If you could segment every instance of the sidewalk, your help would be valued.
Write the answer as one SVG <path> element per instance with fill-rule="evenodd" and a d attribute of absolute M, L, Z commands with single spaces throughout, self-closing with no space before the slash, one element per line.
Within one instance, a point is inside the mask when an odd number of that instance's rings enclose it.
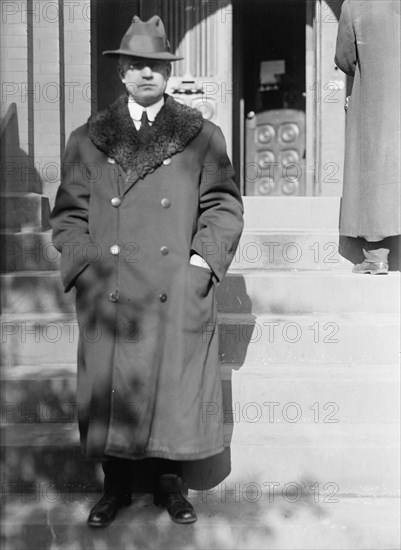
<path fill-rule="evenodd" d="M 338 495 L 338 503 L 315 502 L 312 496 L 293 502 L 283 499 L 281 495 L 270 502 L 267 494 L 255 501 L 257 496 L 235 503 L 235 495 L 227 494 L 225 504 L 220 496 L 191 491 L 189 496 L 198 513 L 198 521 L 194 524 L 181 526 L 173 523 L 165 511 L 154 506 L 150 495 L 138 495 L 132 506 L 121 511 L 112 525 L 104 529 L 95 530 L 86 526 L 87 513 L 99 495 L 91 494 L 49 494 L 47 500 L 34 503 L 34 496 L 12 495 L 3 498 L 2 542 L 1 549 L 8 550 L 141 550 L 147 549 L 203 550 L 266 550 L 322 550 L 348 549 L 369 550 L 373 549 L 394 550 L 400 548 L 399 518 L 401 502 L 395 498 L 356 498 Z"/>

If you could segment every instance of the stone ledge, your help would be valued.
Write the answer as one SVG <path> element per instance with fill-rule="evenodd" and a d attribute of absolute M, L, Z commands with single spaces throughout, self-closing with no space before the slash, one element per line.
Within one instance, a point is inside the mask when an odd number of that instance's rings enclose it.
<path fill-rule="evenodd" d="M 50 228 L 50 203 L 48 197 L 34 193 L 6 193 L 1 196 L 2 213 L 0 225 L 2 230 L 13 231 L 17 232 L 24 231 L 30 232 L 35 231 L 42 231 Z"/>
<path fill-rule="evenodd" d="M 372 425 L 348 424 L 340 428 L 336 425 L 324 426 L 293 424 L 274 424 L 263 426 L 237 424 L 232 434 L 232 426 L 224 424 L 226 445 L 230 445 L 229 467 L 224 477 L 227 487 L 232 488 L 237 483 L 263 485 L 267 482 L 284 485 L 291 482 L 317 483 L 328 492 L 326 484 L 333 484 L 336 492 L 367 496 L 399 496 L 399 461 L 400 455 L 397 439 L 400 428 L 396 425 L 376 424 Z M 78 429 L 76 424 L 70 425 L 56 423 L 40 425 L 29 424 L 10 426 L 2 430 L 2 490 L 9 492 L 19 492 L 24 484 L 49 483 L 59 491 L 69 487 L 73 490 L 97 491 L 98 485 L 95 464 L 84 461 L 80 453 Z M 203 488 L 211 472 L 202 472 L 201 460 L 198 467 L 187 472 L 189 488 Z M 264 429 L 264 437 L 260 440 L 260 428 Z M 138 476 L 137 483 L 142 481 Z"/>
<path fill-rule="evenodd" d="M 60 266 L 60 254 L 53 245 L 51 239 L 51 231 L 37 232 L 3 232 L 0 232 L 0 248 L 1 252 L 0 259 L 0 270 L 2 273 L 7 272 L 19 272 L 37 270 L 45 271 L 50 270 L 58 270 Z"/>
<path fill-rule="evenodd" d="M 217 290 L 217 302 L 218 310 L 223 313 L 283 314 L 288 315 L 310 314 L 330 312 L 330 315 L 347 313 L 400 314 L 400 273 L 392 272 L 388 276 L 376 277 L 357 275 L 350 272 L 341 272 L 334 274 L 327 272 L 286 272 L 250 270 L 230 272 Z M 1 305 L 3 313 L 73 313 L 75 309 L 74 292 L 65 294 L 58 271 L 21 271 L 1 275 L 2 299 Z"/>
<path fill-rule="evenodd" d="M 287 424 L 361 424 L 361 431 L 366 431 L 368 424 L 380 423 L 387 425 L 393 423 L 399 415 L 399 372 L 396 365 L 387 369 L 384 375 L 382 366 L 369 368 L 362 367 L 343 369 L 332 367 L 295 366 L 286 370 L 277 365 L 270 366 L 262 373 L 245 368 L 238 371 L 228 371 L 224 365 L 219 365 L 222 377 L 223 397 L 223 411 L 211 404 L 205 404 L 204 411 L 205 416 L 219 415 L 227 422 L 236 425 L 240 423 L 249 424 L 252 432 L 254 424 L 263 425 L 262 432 L 269 429 L 270 424 L 281 423 L 284 429 Z M 75 423 L 77 418 L 76 367 L 69 368 L 30 368 L 24 377 L 22 368 L 4 369 L 2 373 L 2 387 L 3 395 L 1 413 L 1 424 L 36 423 Z M 21 372 L 17 378 L 13 373 L 13 369 Z"/>
<path fill-rule="evenodd" d="M 399 364 L 400 319 L 398 314 L 341 314 L 319 313 L 307 315 L 296 315 L 274 314 L 270 315 L 234 314 L 227 314 L 218 315 L 220 338 L 219 350 L 221 362 L 230 365 L 244 364 L 248 367 L 276 364 L 318 364 L 325 365 L 340 364 L 374 364 L 378 365 Z M 74 314 L 46 314 L 14 315 L 8 314 L 1 317 L 2 341 L 2 353 L 1 364 L 10 366 L 33 365 L 55 365 L 61 358 L 63 363 L 76 363 L 76 352 L 78 340 L 78 327 Z M 93 338 L 93 334 L 88 332 L 88 339 Z M 205 332 L 210 329 L 206 325 Z"/>
<path fill-rule="evenodd" d="M 329 229 L 334 231 L 338 231 L 338 224 L 340 204 L 340 197 L 243 197 L 244 209 L 245 225 L 247 229 L 266 229 L 267 226 L 271 230 L 286 228 L 286 230 L 301 229 Z"/>

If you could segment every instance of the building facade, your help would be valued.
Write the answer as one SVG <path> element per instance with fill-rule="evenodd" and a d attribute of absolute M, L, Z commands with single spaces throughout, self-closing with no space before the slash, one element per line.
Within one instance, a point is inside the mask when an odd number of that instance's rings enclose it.
<path fill-rule="evenodd" d="M 345 101 L 349 84 L 333 62 L 338 19 L 342 0 L 121 0 L 48 0 L 14 0 L 1 2 L 2 45 L 2 173 L 7 189 L 41 192 L 53 199 L 60 180 L 60 164 L 68 134 L 96 111 L 107 105 L 123 91 L 117 74 L 115 60 L 103 57 L 102 50 L 116 47 L 135 13 L 144 20 L 156 13 L 162 17 L 173 49 L 185 58 L 174 64 L 168 90 L 176 99 L 200 109 L 204 116 L 222 126 L 236 170 L 238 183 L 244 195 L 271 196 L 341 196 L 344 145 Z"/>

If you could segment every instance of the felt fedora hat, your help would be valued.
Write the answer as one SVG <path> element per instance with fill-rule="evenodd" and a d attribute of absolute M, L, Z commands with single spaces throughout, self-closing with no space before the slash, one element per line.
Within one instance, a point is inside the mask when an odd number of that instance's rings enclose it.
<path fill-rule="evenodd" d="M 172 54 L 170 49 L 170 45 L 167 39 L 163 23 L 159 16 L 155 15 L 147 21 L 142 21 L 138 16 L 134 16 L 131 24 L 121 41 L 119 50 L 108 50 L 103 52 L 103 55 L 114 56 L 126 55 L 130 56 L 173 61 L 183 59 Z"/>

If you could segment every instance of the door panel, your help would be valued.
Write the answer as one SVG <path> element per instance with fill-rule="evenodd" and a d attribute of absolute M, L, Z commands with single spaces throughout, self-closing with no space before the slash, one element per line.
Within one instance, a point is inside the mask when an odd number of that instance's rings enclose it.
<path fill-rule="evenodd" d="M 253 113 L 249 114 L 246 121 L 246 160 L 244 173 L 246 195 L 271 196 L 293 196 L 305 194 L 305 113 L 299 110 L 287 109 L 279 109 L 261 112 L 257 114 Z"/>

